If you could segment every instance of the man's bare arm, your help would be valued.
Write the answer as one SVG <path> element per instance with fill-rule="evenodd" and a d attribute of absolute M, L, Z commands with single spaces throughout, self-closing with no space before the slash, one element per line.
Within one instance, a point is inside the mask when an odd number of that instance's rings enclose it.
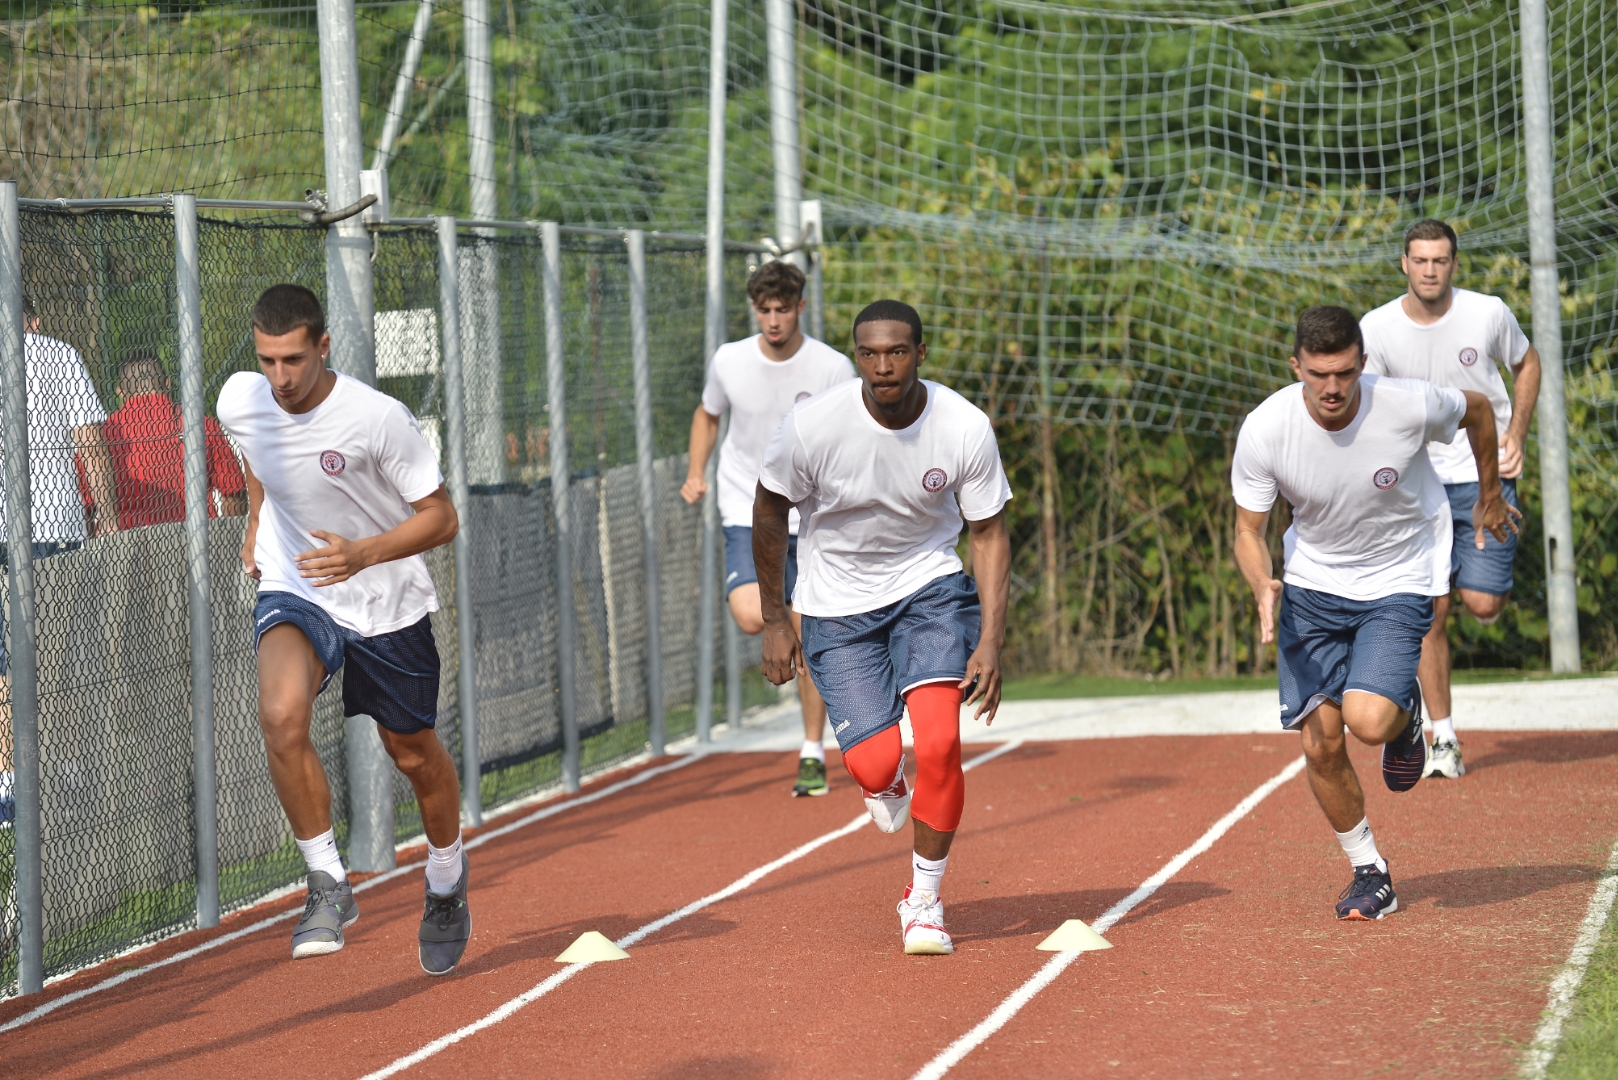
<path fill-rule="evenodd" d="M 1501 448 L 1500 475 L 1507 479 L 1514 479 L 1520 475 L 1524 466 L 1524 449 L 1529 426 L 1532 421 L 1538 398 L 1541 380 L 1541 361 L 1536 349 L 1531 346 L 1513 372 L 1513 418 L 1506 431 L 1504 444 Z"/>
<path fill-rule="evenodd" d="M 84 465 L 93 503 L 93 511 L 97 535 L 105 535 L 119 530 L 116 494 L 116 482 L 110 455 L 100 424 L 89 424 L 72 429 L 72 439 Z"/>
<path fill-rule="evenodd" d="M 681 489 L 681 495 L 688 504 L 694 504 L 702 500 L 708 489 L 705 477 L 707 463 L 717 440 L 719 418 L 709 413 L 700 403 L 693 414 L 689 443 L 688 475 Z"/>
<path fill-rule="evenodd" d="M 1518 531 L 1512 514 L 1520 518 L 1521 514 L 1505 502 L 1501 491 L 1496 426 L 1492 405 L 1484 395 L 1471 391 L 1463 391 L 1468 407 L 1460 426 L 1466 430 L 1479 474 L 1479 495 L 1474 511 L 1475 547 L 1483 551 L 1485 529 L 1501 543 Z"/>
<path fill-rule="evenodd" d="M 382 534 L 357 540 L 351 540 L 323 530 L 311 530 L 311 535 L 328 542 L 324 546 L 300 554 L 296 559 L 302 578 L 311 579 L 316 587 L 327 586 L 347 580 L 367 567 L 413 556 L 450 542 L 458 532 L 458 516 L 445 488 L 441 485 L 435 492 L 410 504 L 416 512 L 396 527 Z"/>
<path fill-rule="evenodd" d="M 1010 566 L 1011 557 L 1009 540 L 1003 510 L 992 517 L 968 523 L 970 547 L 981 612 L 981 626 L 978 646 L 970 658 L 960 687 L 964 691 L 976 684 L 964 704 L 979 703 L 973 717 L 991 725 L 997 712 L 1002 690 L 1001 652 L 1003 647 L 1009 598 Z"/>
<path fill-rule="evenodd" d="M 1262 643 L 1267 644 L 1275 640 L 1275 610 L 1282 591 L 1282 583 L 1272 577 L 1273 565 L 1267 541 L 1270 510 L 1259 512 L 1246 509 L 1238 505 L 1236 509 L 1236 528 L 1234 542 L 1234 555 L 1239 568 L 1253 592 L 1259 613 Z"/>
<path fill-rule="evenodd" d="M 772 491 L 759 482 L 756 486 L 752 532 L 753 554 L 760 592 L 761 612 L 764 623 L 762 635 L 763 673 L 774 684 L 781 685 L 805 671 L 800 644 L 790 619 L 790 607 L 785 594 L 785 567 L 789 536 L 789 514 L 793 505 L 787 498 Z"/>
<path fill-rule="evenodd" d="M 247 517 L 243 545 L 240 553 L 245 573 L 250 577 L 258 580 L 262 574 L 256 564 L 255 547 L 261 507 L 264 499 L 263 488 L 244 459 L 243 466 L 248 505 Z"/>

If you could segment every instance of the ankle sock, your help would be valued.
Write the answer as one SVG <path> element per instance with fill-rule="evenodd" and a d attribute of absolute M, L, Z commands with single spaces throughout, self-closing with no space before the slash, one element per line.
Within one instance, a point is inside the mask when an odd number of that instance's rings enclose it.
<path fill-rule="evenodd" d="M 805 740 L 800 751 L 800 759 L 807 758 L 812 758 L 824 763 L 825 757 L 824 742 L 820 740 Z"/>
<path fill-rule="evenodd" d="M 329 829 L 323 833 L 308 840 L 300 839 L 295 840 L 305 859 L 308 872 L 324 872 L 331 876 L 336 882 L 341 883 L 347 880 L 346 871 L 342 863 L 336 844 L 333 830 Z"/>
<path fill-rule="evenodd" d="M 460 833 L 452 844 L 444 848 L 434 847 L 429 840 L 426 878 L 428 890 L 438 896 L 449 896 L 460 881 L 463 844 Z"/>
<path fill-rule="evenodd" d="M 1345 832 L 1337 832 L 1335 835 L 1352 866 L 1357 867 L 1375 864 L 1382 873 L 1387 873 L 1387 863 L 1380 856 L 1367 818 L 1362 818 L 1362 822 Z"/>
<path fill-rule="evenodd" d="M 1452 717 L 1446 717 L 1441 719 L 1434 719 L 1430 721 L 1435 742 L 1456 742 L 1457 738 Z"/>
<path fill-rule="evenodd" d="M 928 860 L 913 852 L 913 879 L 911 892 L 912 896 L 925 892 L 936 898 L 940 896 L 941 881 L 947 864 L 948 856 L 938 860 Z"/>

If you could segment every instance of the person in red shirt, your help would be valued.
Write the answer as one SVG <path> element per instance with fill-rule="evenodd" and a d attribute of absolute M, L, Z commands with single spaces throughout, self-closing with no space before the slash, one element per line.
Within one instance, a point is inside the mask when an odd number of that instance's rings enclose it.
<path fill-rule="evenodd" d="M 123 529 L 184 520 L 184 455 L 181 412 L 169 395 L 170 383 L 157 357 L 144 349 L 128 353 L 120 363 L 118 390 L 123 405 L 109 416 L 103 428 L 114 474 L 119 527 Z M 210 500 L 209 515 L 241 516 L 248 509 L 243 473 L 223 429 L 212 416 L 204 417 L 210 491 L 220 494 L 218 508 Z"/>

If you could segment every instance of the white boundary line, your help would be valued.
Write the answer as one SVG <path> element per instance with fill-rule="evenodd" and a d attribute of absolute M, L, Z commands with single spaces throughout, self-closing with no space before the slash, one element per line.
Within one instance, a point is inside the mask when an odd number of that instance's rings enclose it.
<path fill-rule="evenodd" d="M 297 916 L 302 909 L 296 908 L 260 920 L 247 926 L 161 960 L 119 974 L 89 987 L 56 998 L 0 1026 L 0 1034 L 25 1026 L 68 1004 L 113 987 L 150 972 L 182 962 Z M 634 776 L 575 799 L 548 806 L 508 824 L 481 834 L 464 844 L 470 849 L 564 811 L 602 799 L 661 775 L 690 765 L 707 755 L 691 754 L 664 765 L 642 771 Z M 401 866 L 355 885 L 353 891 L 358 893 L 396 878 L 422 866 L 422 861 Z"/>
<path fill-rule="evenodd" d="M 815 838 L 784 855 L 747 873 L 722 889 L 633 930 L 615 943 L 621 948 L 628 948 L 656 932 L 748 888 L 770 874 L 861 828 L 871 820 L 868 813 L 863 812 L 845 826 Z M 548 994 L 592 964 L 586 962 L 570 964 L 478 1020 L 449 1033 L 365 1076 L 360 1080 L 381 1080 L 393 1076 L 510 1017 L 529 1004 Z M 1022 740 L 1011 740 L 962 764 L 964 772 L 1020 747 Z"/>
<path fill-rule="evenodd" d="M 1210 828 L 1192 845 L 1177 855 L 1126 897 L 1104 913 L 1092 926 L 1098 933 L 1105 933 L 1130 911 L 1148 898 L 1193 859 L 1206 851 L 1233 826 L 1275 790 L 1302 771 L 1306 760 L 1300 756 L 1279 773 L 1256 789 Z M 1079 952 L 1062 952 L 1057 954 L 978 1024 L 951 1044 L 913 1076 L 913 1080 L 938 1080 L 1009 1021 L 1024 1006 L 1083 954 Z"/>
<path fill-rule="evenodd" d="M 1570 1014 L 1574 996 L 1583 978 L 1618 893 L 1618 843 L 1615 843 L 1602 878 L 1592 896 L 1569 957 L 1549 988 L 1548 999 L 1542 1021 L 1526 1053 L 1521 1075 L 1526 1080 L 1542 1080 L 1556 1052 L 1565 1022 Z"/>

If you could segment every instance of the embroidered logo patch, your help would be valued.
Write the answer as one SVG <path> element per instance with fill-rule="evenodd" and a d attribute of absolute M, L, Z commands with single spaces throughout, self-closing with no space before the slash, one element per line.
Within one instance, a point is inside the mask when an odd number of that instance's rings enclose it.
<path fill-rule="evenodd" d="M 1459 354 L 1459 360 L 1462 365 L 1470 367 L 1476 364 L 1479 358 L 1479 354 L 1476 349 L 1469 347 L 1464 347 Z"/>
<path fill-rule="evenodd" d="M 322 451 L 319 459 L 322 470 L 329 476 L 338 476 L 343 472 L 346 466 L 346 460 L 340 452 L 333 450 Z"/>
<path fill-rule="evenodd" d="M 794 398 L 795 403 L 805 401 L 813 395 L 809 392 L 801 391 L 796 394 L 795 399 Z"/>
<path fill-rule="evenodd" d="M 1395 486 L 1399 479 L 1399 474 L 1396 469 L 1389 467 L 1380 469 L 1374 474 L 1373 481 L 1376 487 L 1381 490 L 1387 490 Z"/>
<path fill-rule="evenodd" d="M 925 473 L 922 479 L 922 486 L 928 493 L 935 493 L 942 490 L 947 482 L 947 476 L 943 469 L 931 468 Z"/>

